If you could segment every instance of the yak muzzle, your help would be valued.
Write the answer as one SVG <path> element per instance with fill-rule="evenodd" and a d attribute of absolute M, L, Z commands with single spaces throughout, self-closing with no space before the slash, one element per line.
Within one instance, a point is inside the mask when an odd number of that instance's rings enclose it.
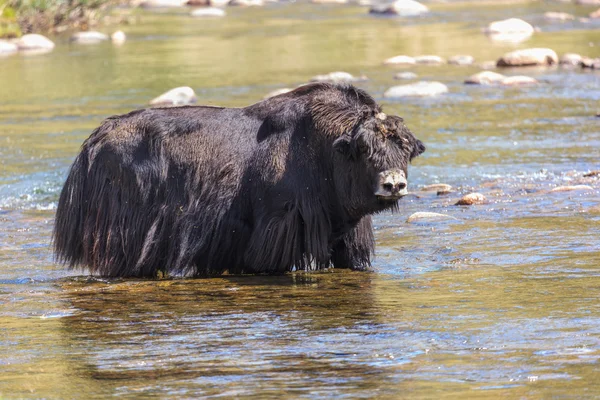
<path fill-rule="evenodd" d="M 404 171 L 397 169 L 391 169 L 379 173 L 377 190 L 375 191 L 375 195 L 384 199 L 398 199 L 408 194 L 407 185 L 407 180 Z"/>

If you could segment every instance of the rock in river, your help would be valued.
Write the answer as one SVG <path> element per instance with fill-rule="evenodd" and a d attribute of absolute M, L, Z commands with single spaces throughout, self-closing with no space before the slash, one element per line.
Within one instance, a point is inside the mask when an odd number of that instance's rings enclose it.
<path fill-rule="evenodd" d="M 412 65 L 416 64 L 416 62 L 415 58 L 409 56 L 403 55 L 399 55 L 394 57 L 389 58 L 384 61 L 384 64 L 389 65 Z"/>
<path fill-rule="evenodd" d="M 565 186 L 559 186 L 552 189 L 551 192 L 557 192 L 576 191 L 591 191 L 594 189 L 590 186 L 586 185 L 569 185 Z"/>
<path fill-rule="evenodd" d="M 547 48 L 531 48 L 527 49 L 518 50 L 507 53 L 500 58 L 497 62 L 497 67 L 511 67 L 526 66 L 549 65 L 553 65 L 558 63 L 558 56 L 554 50 Z"/>
<path fill-rule="evenodd" d="M 582 60 L 582 56 L 578 54 L 574 53 L 566 53 L 560 57 L 559 64 L 569 66 L 573 66 L 580 65 L 580 64 Z"/>
<path fill-rule="evenodd" d="M 70 39 L 73 42 L 83 44 L 95 44 L 103 42 L 109 39 L 108 35 L 95 31 L 84 31 L 82 32 L 78 32 L 72 35 Z"/>
<path fill-rule="evenodd" d="M 504 75 L 491 71 L 482 71 L 467 78 L 464 83 L 469 84 L 475 84 L 488 85 L 499 84 L 502 80 L 506 78 Z"/>
<path fill-rule="evenodd" d="M 439 213 L 429 212 L 416 212 L 409 216 L 407 220 L 408 223 L 431 222 L 449 220 L 455 220 L 457 219 L 449 215 Z"/>
<path fill-rule="evenodd" d="M 394 79 L 399 80 L 408 80 L 415 79 L 418 77 L 416 73 L 412 72 L 399 72 L 394 75 Z"/>
<path fill-rule="evenodd" d="M 485 28 L 484 32 L 493 40 L 498 41 L 513 42 L 517 43 L 525 40 L 531 37 L 535 30 L 532 25 L 521 19 L 515 18 L 511 18 L 506 20 L 496 21 L 491 23 Z"/>
<path fill-rule="evenodd" d="M 438 56 L 434 55 L 423 55 L 415 57 L 415 61 L 417 64 L 432 65 L 440 65 L 445 63 L 446 61 L 442 58 Z"/>
<path fill-rule="evenodd" d="M 448 59 L 448 64 L 454 65 L 458 65 L 462 66 L 471 65 L 474 63 L 474 57 L 469 55 L 457 55 Z"/>
<path fill-rule="evenodd" d="M 177 105 L 181 105 L 192 104 L 196 102 L 197 98 L 195 93 L 193 89 L 189 87 L 179 87 L 170 90 L 157 97 L 150 101 L 150 104 L 156 106 Z"/>
<path fill-rule="evenodd" d="M 223 17 L 227 14 L 226 13 L 222 8 L 212 7 L 207 7 L 203 8 L 199 8 L 192 11 L 190 15 L 193 17 L 197 17 L 201 18 L 206 17 Z"/>
<path fill-rule="evenodd" d="M 564 12 L 547 12 L 544 14 L 544 18 L 548 20 L 561 21 L 575 20 L 573 19 L 576 18 L 572 15 Z"/>
<path fill-rule="evenodd" d="M 182 7 L 186 5 L 187 0 L 144 0 L 139 7 L 152 9 L 153 8 L 173 8 Z"/>
<path fill-rule="evenodd" d="M 416 1 L 412 0 L 397 0 L 390 3 L 386 1 L 376 3 L 370 8 L 369 12 L 373 14 L 382 14 L 404 16 L 415 16 L 423 14 L 428 12 L 429 10 L 426 6 Z"/>
<path fill-rule="evenodd" d="M 119 30 L 118 30 L 111 35 L 111 39 L 113 43 L 118 45 L 123 44 L 126 40 L 126 35 L 123 31 Z"/>
<path fill-rule="evenodd" d="M 500 83 L 501 85 L 506 86 L 514 86 L 531 85 L 535 85 L 539 83 L 536 79 L 528 76 L 518 75 L 519 76 L 515 76 L 505 77 Z"/>
<path fill-rule="evenodd" d="M 17 45 L 8 41 L 4 40 L 0 40 L 0 56 L 3 56 L 12 54 L 17 53 L 18 49 Z"/>
<path fill-rule="evenodd" d="M 311 82 L 356 82 L 368 80 L 366 76 L 355 77 L 351 74 L 347 72 L 341 71 L 334 71 L 336 72 L 331 72 L 327 74 L 319 75 L 315 76 L 310 79 Z"/>
<path fill-rule="evenodd" d="M 457 205 L 474 205 L 483 204 L 487 202 L 486 198 L 483 194 L 474 192 L 476 193 L 471 193 L 464 196 L 455 204 Z"/>
<path fill-rule="evenodd" d="M 421 81 L 416 83 L 403 85 L 394 86 L 388 89 L 384 94 L 384 98 L 396 98 L 420 96 L 422 97 L 427 96 L 434 96 L 449 92 L 448 91 L 448 87 L 442 83 L 434 81 Z"/>
<path fill-rule="evenodd" d="M 37 34 L 26 34 L 17 40 L 16 43 L 17 46 L 20 51 L 34 51 L 45 52 L 50 51 L 56 46 L 53 42 L 44 36 Z"/>

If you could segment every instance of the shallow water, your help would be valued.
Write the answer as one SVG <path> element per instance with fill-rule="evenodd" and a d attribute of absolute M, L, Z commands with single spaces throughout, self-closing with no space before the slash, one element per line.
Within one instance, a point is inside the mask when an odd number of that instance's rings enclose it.
<path fill-rule="evenodd" d="M 600 389 L 600 177 L 583 175 L 600 167 L 600 120 L 594 117 L 600 104 L 600 73 L 559 68 L 510 70 L 506 74 L 528 74 L 544 81 L 538 87 L 508 88 L 465 86 L 461 82 L 479 68 L 454 66 L 395 68 L 380 65 L 383 59 L 400 54 L 472 54 L 478 62 L 494 59 L 513 48 L 552 46 L 558 53 L 573 52 L 600 57 L 600 31 L 597 24 L 545 22 L 541 16 L 545 10 L 563 10 L 584 17 L 591 9 L 554 3 L 500 6 L 481 6 L 433 3 L 431 16 L 413 19 L 372 18 L 361 7 L 288 4 L 256 9 L 227 9 L 228 17 L 218 20 L 191 20 L 184 12 L 142 13 L 138 24 L 124 27 L 129 39 L 124 45 L 77 46 L 58 36 L 56 51 L 46 55 L 0 58 L 0 324 L 0 397 L 70 398 L 77 397 L 222 397 L 399 398 L 598 397 Z M 197 91 L 201 103 L 240 106 L 255 102 L 273 89 L 305 83 L 311 76 L 336 70 L 368 75 L 370 81 L 358 84 L 380 100 L 386 112 L 401 115 L 429 148 L 410 168 L 411 195 L 403 200 L 399 213 L 376 216 L 377 255 L 373 273 L 338 271 L 270 277 L 225 277 L 199 280 L 105 281 L 86 277 L 82 271 L 66 271 L 52 260 L 50 240 L 55 204 L 67 170 L 83 140 L 103 118 L 144 106 L 149 99 L 174 86 L 189 85 Z M 381 95 L 390 86 L 404 82 L 391 79 L 398 70 L 412 70 L 422 78 L 447 83 L 451 93 L 435 99 L 384 100 Z M 522 16 L 539 25 L 543 31 L 521 45 L 492 43 L 479 30 L 486 22 L 512 16 Z M 445 222 L 410 224 L 405 219 L 415 211 L 441 212 L 456 218 Z M 453 205 L 462 194 L 475 190 L 487 195 L 489 204 L 467 207 Z M 441 197 L 419 190 L 422 186 L 440 182 L 451 184 L 457 191 Z M 592 191 L 549 192 L 554 186 L 588 184 Z"/>

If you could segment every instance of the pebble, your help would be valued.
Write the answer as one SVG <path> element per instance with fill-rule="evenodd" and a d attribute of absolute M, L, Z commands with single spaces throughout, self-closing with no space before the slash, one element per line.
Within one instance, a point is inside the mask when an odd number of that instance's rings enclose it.
<path fill-rule="evenodd" d="M 452 186 L 448 184 L 439 183 L 437 184 L 433 184 L 427 185 L 422 188 L 421 187 L 421 191 L 430 192 L 449 192 L 453 190 Z"/>
<path fill-rule="evenodd" d="M 476 193 L 471 193 L 464 196 L 455 204 L 457 205 L 474 205 L 483 204 L 487 202 L 486 198 L 483 194 L 474 192 Z"/>
<path fill-rule="evenodd" d="M 159 106 L 174 105 L 181 105 L 192 104 L 197 101 L 197 97 L 193 89 L 189 87 L 179 87 L 170 90 L 164 93 L 150 101 L 151 105 Z"/>
<path fill-rule="evenodd" d="M 534 66 L 539 65 L 552 65 L 558 63 L 558 56 L 554 50 L 547 48 L 530 48 L 510 52 L 503 55 L 497 62 L 498 67 Z"/>
<path fill-rule="evenodd" d="M 384 94 L 384 98 L 396 98 L 422 96 L 434 96 L 446 93 L 448 92 L 448 87 L 442 83 L 434 81 L 421 81 L 411 84 L 394 86 L 388 89 Z"/>
<path fill-rule="evenodd" d="M 95 44 L 103 42 L 108 40 L 109 36 L 103 33 L 95 31 L 86 31 L 82 32 L 78 32 L 72 35 L 69 39 L 73 42 L 83 44 Z"/>
<path fill-rule="evenodd" d="M 591 191 L 594 189 L 590 186 L 586 185 L 569 185 L 565 186 L 559 186 L 554 188 L 549 192 L 558 192 L 577 191 Z"/>
<path fill-rule="evenodd" d="M 416 73 L 412 72 L 399 72 L 394 75 L 394 79 L 399 80 L 408 80 L 415 79 L 419 76 Z"/>
<path fill-rule="evenodd" d="M 193 17 L 223 17 L 227 14 L 226 13 L 222 8 L 212 7 L 207 7 L 203 8 L 199 8 L 192 11 L 190 15 Z"/>
<path fill-rule="evenodd" d="M 448 59 L 448 64 L 461 66 L 472 65 L 474 62 L 474 57 L 469 55 L 457 55 Z"/>
<path fill-rule="evenodd" d="M 399 55 L 394 57 L 389 58 L 384 61 L 384 64 L 389 65 L 412 65 L 416 64 L 416 62 L 415 58 L 409 56 L 403 55 Z"/>
<path fill-rule="evenodd" d="M 449 215 L 439 213 L 429 212 L 416 212 L 408 217 L 407 222 L 411 223 L 426 222 L 430 222 L 448 220 L 458 220 L 454 217 Z"/>

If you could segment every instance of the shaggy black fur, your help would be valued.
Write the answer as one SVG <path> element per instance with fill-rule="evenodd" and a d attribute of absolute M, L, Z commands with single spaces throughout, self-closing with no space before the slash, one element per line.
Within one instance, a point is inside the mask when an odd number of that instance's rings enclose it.
<path fill-rule="evenodd" d="M 59 200 L 53 236 L 57 258 L 71 267 L 87 266 L 92 274 L 114 277 L 154 277 L 160 270 L 172 276 L 191 276 L 230 273 L 262 273 L 277 274 L 296 269 L 304 270 L 334 267 L 368 269 L 374 248 L 371 214 L 396 207 L 397 201 L 380 200 L 373 194 L 379 172 L 393 168 L 406 169 L 410 160 L 424 151 L 424 146 L 404 125 L 400 117 L 390 116 L 382 120 L 380 107 L 367 93 L 352 86 L 317 83 L 303 86 L 289 93 L 271 98 L 245 108 L 193 107 L 147 109 L 109 118 L 85 141 L 71 168 Z"/>

